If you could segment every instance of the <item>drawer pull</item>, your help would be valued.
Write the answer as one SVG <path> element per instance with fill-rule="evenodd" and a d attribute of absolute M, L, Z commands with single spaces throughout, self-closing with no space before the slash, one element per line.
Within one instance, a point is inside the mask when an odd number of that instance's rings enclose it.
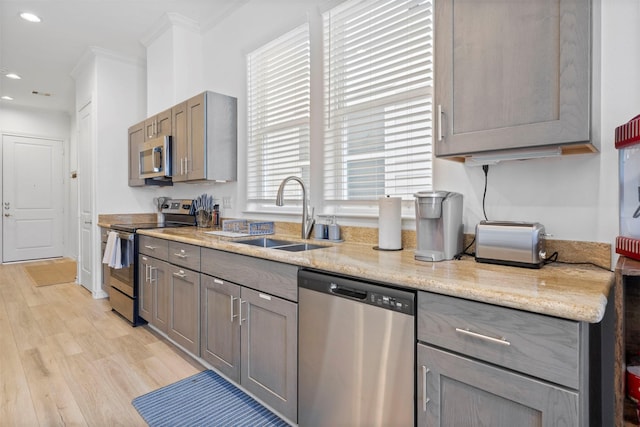
<path fill-rule="evenodd" d="M 510 342 L 506 340 L 506 337 L 496 338 L 492 337 L 474 332 L 467 329 L 455 328 L 455 331 L 459 333 L 477 338 L 501 345 L 510 346 Z"/>
<path fill-rule="evenodd" d="M 178 271 L 180 272 L 174 272 L 173 275 L 177 277 L 184 278 L 186 277 L 186 275 L 183 270 Z"/>
<path fill-rule="evenodd" d="M 156 247 L 149 245 L 145 245 L 145 248 L 153 251 L 157 248 Z"/>
<path fill-rule="evenodd" d="M 183 253 L 175 253 L 174 255 L 177 257 L 185 259 L 183 258 L 187 258 L 187 255 Z"/>

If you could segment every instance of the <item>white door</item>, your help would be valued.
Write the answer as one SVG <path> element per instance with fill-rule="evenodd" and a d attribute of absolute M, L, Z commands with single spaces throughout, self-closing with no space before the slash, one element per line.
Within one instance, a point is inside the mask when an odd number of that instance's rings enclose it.
<path fill-rule="evenodd" d="M 93 145 L 91 102 L 80 110 L 79 115 L 79 132 L 78 143 L 79 161 L 78 166 L 80 221 L 79 257 L 80 273 L 80 284 L 92 292 L 94 291 L 93 282 L 93 204 L 93 194 L 92 143 Z"/>
<path fill-rule="evenodd" d="M 2 135 L 3 153 L 3 261 L 7 262 L 46 258 L 59 257 L 63 256 L 63 156 L 62 141 L 9 135 Z"/>

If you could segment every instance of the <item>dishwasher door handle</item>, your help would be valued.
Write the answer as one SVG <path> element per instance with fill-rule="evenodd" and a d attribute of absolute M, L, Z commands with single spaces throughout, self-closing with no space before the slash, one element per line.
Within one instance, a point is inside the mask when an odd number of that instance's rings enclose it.
<path fill-rule="evenodd" d="M 367 292 L 343 286 L 331 282 L 329 289 L 331 293 L 335 294 L 349 297 L 361 300 L 365 300 L 367 297 Z"/>

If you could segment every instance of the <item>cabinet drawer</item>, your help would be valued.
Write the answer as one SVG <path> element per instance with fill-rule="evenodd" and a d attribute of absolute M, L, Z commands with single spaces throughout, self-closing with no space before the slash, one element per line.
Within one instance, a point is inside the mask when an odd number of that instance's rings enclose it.
<path fill-rule="evenodd" d="M 576 389 L 579 387 L 580 334 L 580 326 L 578 322 L 477 302 L 420 291 L 418 298 L 418 340 L 466 355 L 528 374 Z"/>
<path fill-rule="evenodd" d="M 170 241 L 149 236 L 139 235 L 139 253 L 145 254 L 161 260 L 168 260 L 168 254 L 169 242 Z"/>
<path fill-rule="evenodd" d="M 297 285 L 297 275 L 298 267 L 288 264 L 221 251 L 210 249 L 202 249 L 202 272 L 210 275 L 296 302 L 298 298 Z"/>
<path fill-rule="evenodd" d="M 169 243 L 169 262 L 173 264 L 188 268 L 195 271 L 200 271 L 200 247 L 198 246 L 182 243 L 171 241 Z"/>

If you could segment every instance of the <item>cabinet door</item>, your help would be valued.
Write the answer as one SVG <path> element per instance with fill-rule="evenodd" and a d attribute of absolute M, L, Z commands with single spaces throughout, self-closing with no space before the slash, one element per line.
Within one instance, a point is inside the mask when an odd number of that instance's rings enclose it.
<path fill-rule="evenodd" d="M 185 181 L 187 178 L 186 163 L 188 154 L 187 153 L 187 102 L 185 101 L 173 107 L 172 112 L 172 158 L 172 180 L 175 182 Z"/>
<path fill-rule="evenodd" d="M 139 144 L 145 141 L 144 128 L 144 122 L 139 123 L 139 124 L 132 126 L 128 129 L 129 162 L 129 169 L 128 186 L 144 186 L 144 179 L 139 177 Z"/>
<path fill-rule="evenodd" d="M 169 317 L 169 286 L 167 272 L 169 264 L 160 260 L 144 255 L 139 255 L 139 278 L 138 295 L 139 315 L 159 330 L 166 333 L 168 329 Z"/>
<path fill-rule="evenodd" d="M 199 328 L 200 324 L 200 312 L 199 308 L 200 290 L 200 275 L 196 272 L 171 265 L 169 265 L 169 276 L 170 308 L 169 325 L 167 335 L 189 352 L 196 356 L 200 356 L 200 346 L 199 342 L 200 334 Z"/>
<path fill-rule="evenodd" d="M 168 270 L 170 267 L 169 263 L 153 258 L 149 258 L 149 279 L 152 285 L 153 295 L 153 300 L 151 324 L 161 331 L 167 333 L 170 317 L 169 303 L 170 299 L 169 291 Z"/>
<path fill-rule="evenodd" d="M 172 135 L 172 109 L 167 109 L 157 115 L 155 119 L 156 121 L 156 131 L 155 136 L 158 137 L 163 136 Z"/>
<path fill-rule="evenodd" d="M 505 1 L 443 0 L 435 2 L 435 47 L 434 52 L 435 78 L 435 124 L 437 128 L 435 150 L 437 156 L 461 155 L 492 150 L 581 143 L 589 140 L 590 88 L 590 2 L 574 0 L 527 0 Z"/>
<path fill-rule="evenodd" d="M 220 279 L 205 275 L 201 275 L 201 357 L 232 380 L 240 383 L 240 326 L 238 316 L 240 300 L 240 286 Z"/>
<path fill-rule="evenodd" d="M 499 427 L 568 426 L 588 425 L 588 419 L 579 424 L 578 413 L 578 396 L 575 392 L 503 369 L 431 347 L 418 344 L 417 386 L 418 390 L 417 409 L 418 426 L 480 427 L 485 426 Z"/>
<path fill-rule="evenodd" d="M 291 420 L 297 421 L 297 304 L 243 287 L 241 291 L 241 301 L 240 319 L 242 331 L 242 377 L 241 384 L 249 391 Z"/>
<path fill-rule="evenodd" d="M 139 255 L 138 260 L 138 304 L 139 316 L 148 322 L 151 322 L 152 318 L 153 302 L 153 293 L 152 284 L 149 271 L 150 269 L 150 258 L 143 255 Z"/>
<path fill-rule="evenodd" d="M 171 135 L 172 133 L 172 111 L 173 110 L 169 109 L 148 118 L 144 122 L 145 136 L 145 140 L 147 140 L 162 136 Z"/>
<path fill-rule="evenodd" d="M 206 161 L 206 149 L 205 147 L 206 141 L 205 137 L 206 133 L 206 92 L 192 98 L 187 101 L 187 121 L 188 125 L 187 130 L 187 152 L 187 170 L 188 180 L 200 180 L 206 178 L 206 171 L 205 167 Z"/>

